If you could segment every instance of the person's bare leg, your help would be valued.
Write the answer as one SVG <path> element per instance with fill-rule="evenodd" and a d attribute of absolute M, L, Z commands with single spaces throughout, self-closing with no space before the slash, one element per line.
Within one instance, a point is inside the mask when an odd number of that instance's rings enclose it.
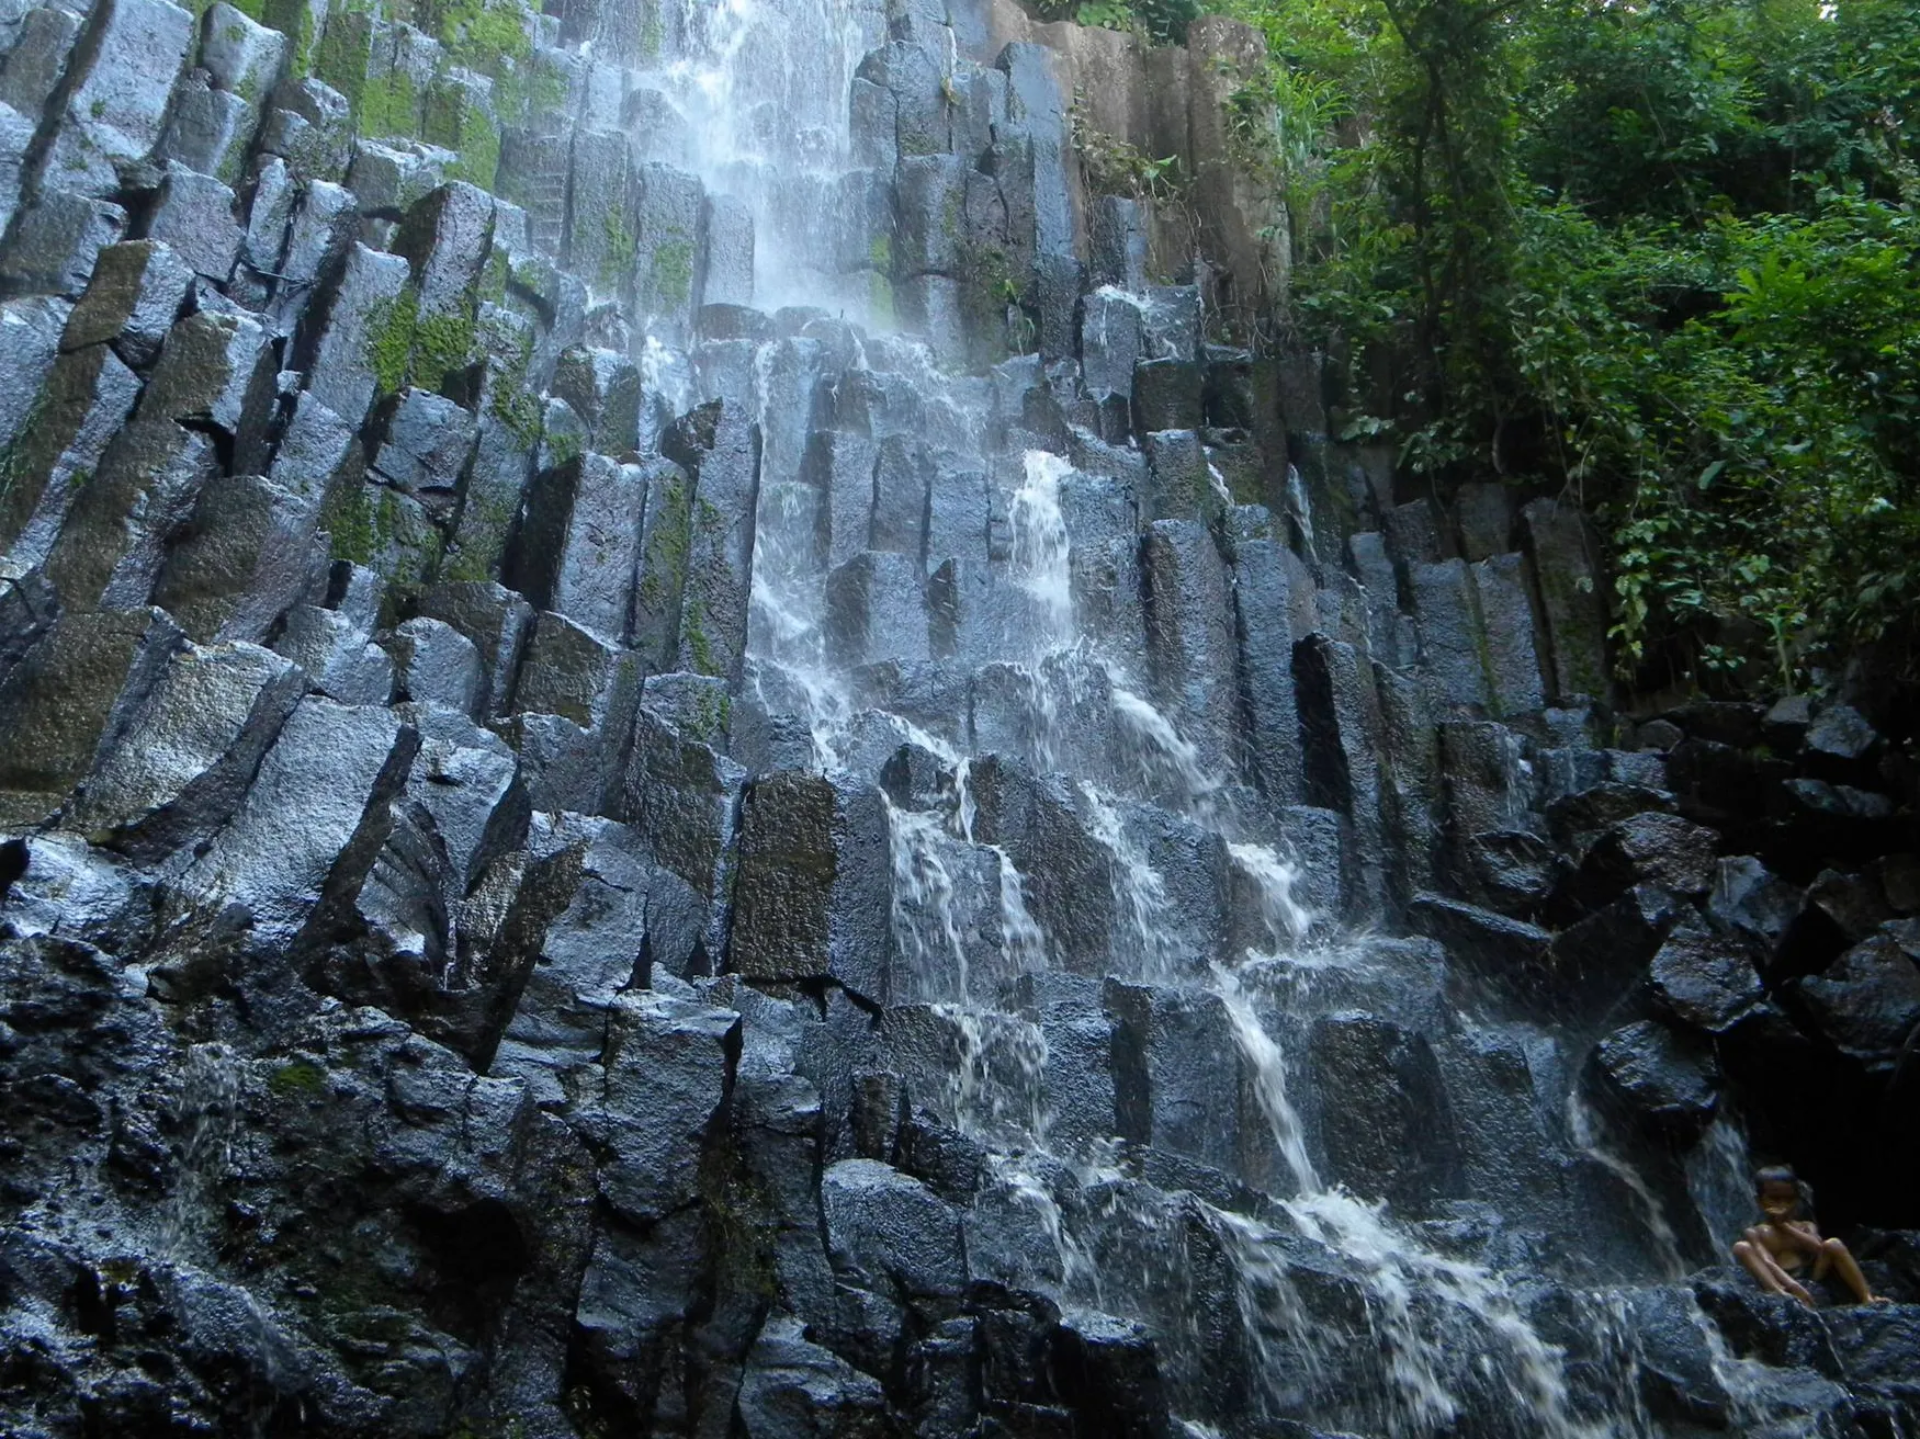
<path fill-rule="evenodd" d="M 1889 1303 L 1886 1298 L 1873 1294 L 1858 1265 L 1843 1242 L 1837 1239 L 1828 1239 L 1823 1242 L 1822 1261 L 1831 1265 L 1861 1303 Z"/>
<path fill-rule="evenodd" d="M 1732 1248 L 1733 1255 L 1767 1292 L 1789 1295 L 1811 1308 L 1814 1303 L 1811 1293 L 1778 1265 L 1769 1252 L 1753 1237 L 1754 1231 L 1748 1230 L 1749 1237 L 1738 1242 Z"/>

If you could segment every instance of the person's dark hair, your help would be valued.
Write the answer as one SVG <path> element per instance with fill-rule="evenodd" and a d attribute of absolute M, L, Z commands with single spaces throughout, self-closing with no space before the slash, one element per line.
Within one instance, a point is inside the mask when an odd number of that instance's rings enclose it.
<path fill-rule="evenodd" d="M 1757 1195 L 1769 1185 L 1778 1184 L 1788 1184 L 1794 1186 L 1799 1196 L 1799 1204 L 1802 1215 L 1808 1218 L 1812 1217 L 1814 1205 L 1813 1192 L 1810 1185 L 1800 1179 L 1791 1167 L 1782 1165 L 1759 1168 L 1753 1175 L 1754 1191 Z"/>

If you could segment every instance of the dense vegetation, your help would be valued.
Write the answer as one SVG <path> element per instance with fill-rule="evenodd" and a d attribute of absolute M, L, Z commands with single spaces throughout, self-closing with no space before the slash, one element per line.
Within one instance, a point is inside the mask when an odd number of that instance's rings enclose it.
<path fill-rule="evenodd" d="M 1240 95 L 1240 139 L 1279 192 L 1296 268 L 1282 328 L 1341 357 L 1351 378 L 1346 433 L 1392 438 L 1407 465 L 1441 486 L 1495 476 L 1526 490 L 1573 493 L 1595 512 L 1611 542 L 1621 668 L 1652 687 L 1679 681 L 1718 690 L 1804 684 L 1839 647 L 1871 642 L 1912 670 L 1920 583 L 1920 5 L 1887 0 L 1210 0 L 1265 32 L 1273 60 L 1266 80 Z M 1190 19 L 1177 0 L 1139 0 L 1131 17 L 1113 3 L 1080 6 L 1081 17 L 1171 37 Z"/>

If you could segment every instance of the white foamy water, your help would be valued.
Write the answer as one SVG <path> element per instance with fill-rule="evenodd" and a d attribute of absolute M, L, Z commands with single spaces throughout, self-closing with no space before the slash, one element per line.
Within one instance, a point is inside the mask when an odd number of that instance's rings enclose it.
<path fill-rule="evenodd" d="M 192 1044 L 181 1069 L 175 1105 L 185 1140 L 179 1154 L 178 1182 L 165 1200 L 159 1223 L 159 1249 L 170 1258 L 211 1263 L 217 1238 L 216 1219 L 221 1211 L 217 1199 L 232 1163 L 232 1143 L 240 1130 L 239 1108 L 242 1092 L 242 1071 L 228 1046 L 218 1043 Z M 323 1071 L 310 1065 L 296 1073 L 291 1066 L 305 1063 L 296 1059 L 277 1071 L 305 1082 L 323 1077 Z"/>
<path fill-rule="evenodd" d="M 1321 1184 L 1305 1144 L 1302 1122 L 1288 1096 L 1284 1054 L 1262 1026 L 1235 973 L 1216 963 L 1213 967 L 1214 988 L 1222 1002 L 1233 1028 L 1233 1036 L 1253 1079 L 1254 1093 L 1296 1187 L 1302 1191 L 1317 1190 Z"/>
<path fill-rule="evenodd" d="M 1294 899 L 1293 893 L 1299 877 L 1297 869 L 1281 858 L 1271 845 L 1229 841 L 1227 848 L 1232 862 L 1257 885 L 1261 920 L 1269 940 L 1268 954 L 1277 954 L 1305 940 L 1313 924 L 1313 914 Z"/>
<path fill-rule="evenodd" d="M 1167 895 L 1164 881 L 1107 796 L 1093 783 L 1083 780 L 1078 787 L 1084 801 L 1088 832 L 1111 853 L 1112 892 L 1116 903 L 1117 917 L 1125 921 L 1122 942 L 1139 978 L 1169 977 L 1179 947 L 1174 927 L 1177 922 Z"/>
<path fill-rule="evenodd" d="M 1326 1380 L 1313 1335 L 1321 1328 L 1306 1308 L 1269 1228 L 1246 1216 L 1207 1205 L 1206 1213 L 1236 1269 L 1235 1300 L 1243 1327 L 1260 1361 L 1256 1374 L 1268 1391 L 1265 1396 L 1269 1410 L 1278 1410 L 1299 1402 L 1300 1394 L 1289 1391 L 1296 1386 L 1316 1392 Z"/>
<path fill-rule="evenodd" d="M 1030 1021 L 976 1005 L 941 1003 L 932 1008 L 953 1024 L 960 1041 L 959 1064 L 949 1077 L 951 1102 L 962 1131 L 986 1143 L 1010 1150 L 1043 1149 L 1048 1120 L 1043 1105 L 1043 1078 L 1049 1051 L 1043 1032 Z"/>
<path fill-rule="evenodd" d="M 845 283 L 834 255 L 855 206 L 843 178 L 852 168 L 851 117 L 846 97 L 862 56 L 885 41 L 885 8 L 830 0 L 663 0 L 651 10 L 636 62 L 641 75 L 627 106 L 634 115 L 633 142 L 638 157 L 670 163 L 700 175 L 713 195 L 733 197 L 746 205 L 755 221 L 754 304 L 769 312 L 785 304 L 828 302 L 865 319 L 868 286 Z"/>
<path fill-rule="evenodd" d="M 1356 1267 L 1363 1277 L 1370 1321 L 1388 1356 L 1390 1433 L 1428 1434 L 1458 1419 L 1463 1405 L 1446 1378 L 1462 1350 L 1478 1353 L 1478 1368 L 1501 1384 L 1506 1401 L 1545 1439 L 1611 1439 L 1611 1426 L 1578 1421 L 1572 1416 L 1561 1351 L 1547 1344 L 1515 1307 L 1504 1283 L 1486 1268 L 1434 1254 L 1386 1220 L 1384 1209 L 1335 1188 L 1297 1197 L 1283 1206 L 1304 1234 L 1338 1252 Z M 1429 1317 L 1416 1309 L 1437 1304 L 1438 1315 Z"/>
<path fill-rule="evenodd" d="M 1001 1153 L 991 1156 L 993 1180 L 1035 1215 L 1051 1247 L 1060 1276 L 1057 1284 L 1041 1286 L 1053 1290 L 1056 1298 L 1098 1304 L 1102 1302 L 1101 1276 L 1098 1264 L 1072 1230 L 1059 1203 L 1043 1175 L 1037 1173 L 1026 1155 Z"/>
<path fill-rule="evenodd" d="M 1210 798 L 1222 786 L 1221 776 L 1204 765 L 1197 746 L 1183 737 L 1173 723 L 1146 698 L 1116 683 L 1111 692 L 1111 707 L 1126 740 L 1129 755 L 1150 787 L 1158 780 L 1174 791 L 1185 806 L 1204 815 L 1210 811 Z"/>
<path fill-rule="evenodd" d="M 1175 1352 L 1227 1327 L 1248 1353 L 1263 1390 L 1253 1408 L 1269 1417 L 1349 1422 L 1382 1439 L 1426 1439 L 1472 1422 L 1467 1378 L 1548 1439 L 1587 1439 L 1604 1431 L 1571 1420 L 1561 1356 L 1529 1325 L 1492 1271 L 1435 1253 L 1382 1208 L 1328 1186 L 1301 1115 L 1312 1073 L 1282 1046 L 1315 987 L 1366 975 L 1365 948 L 1326 942 L 1341 916 L 1313 916 L 1298 900 L 1300 875 L 1272 843 L 1271 815 L 1236 813 L 1240 791 L 1211 734 L 1196 745 L 1177 706 L 1163 710 L 1076 619 L 1072 527 L 1082 496 L 1067 458 L 1028 450 L 1003 504 L 1006 550 L 994 552 L 992 608 L 950 663 L 964 671 L 997 662 L 990 715 L 979 682 L 942 713 L 926 713 L 928 686 L 876 729 L 874 676 L 851 674 L 830 659 L 818 507 L 830 501 L 798 474 L 809 424 L 794 400 L 811 382 L 809 339 L 762 346 L 751 369 L 764 443 L 750 614 L 751 693 L 772 716 L 797 716 L 811 731 L 814 767 L 845 784 L 867 784 L 894 736 L 934 757 L 933 783 L 885 802 L 893 1001 L 927 1004 L 941 1039 L 921 1092 L 985 1151 L 997 1218 L 1020 1236 L 1008 1263 L 1058 1299 L 1160 1327 Z M 849 297 L 844 256 L 869 243 L 841 178 L 853 167 L 846 97 L 855 65 L 885 37 L 880 12 L 824 0 L 666 0 L 658 58 L 639 67 L 678 124 L 636 138 L 636 152 L 696 171 L 714 194 L 745 201 L 755 218 L 755 306 L 800 302 L 862 318 L 866 296 Z M 1140 1150 L 1088 1132 L 1054 1111 L 1056 1066 L 1087 1061 L 1049 1045 L 1051 1004 L 1100 1006 L 1096 981 L 1104 973 L 1174 989 L 1219 1030 L 1205 1037 L 1235 1059 L 1243 1106 L 1267 1127 L 1292 1197 L 1255 1219 L 1140 1181 Z M 1029 831 L 984 830 L 989 793 L 962 736 L 989 734 L 1068 804 L 1108 862 L 1110 894 L 1062 898 Z M 929 443 L 978 451 L 987 426 L 978 393 L 938 370 L 927 347 L 879 337 L 860 346 L 862 357 L 919 391 L 912 413 Z M 1242 912 L 1233 916 L 1247 953 L 1218 955 L 1172 896 L 1190 893 L 1180 854 L 1197 826 Z M 641 353 L 645 390 L 678 412 L 696 391 L 686 358 L 647 335 Z M 1088 956 L 1043 926 L 1088 897 L 1111 906 L 1111 954 Z M 1364 1306 L 1367 1333 L 1344 1336 L 1302 1300 L 1312 1281 Z M 1295 527 L 1313 532 L 1305 485 L 1288 476 Z M 1179 1269 L 1203 1251 L 1214 1265 L 1209 1290 Z M 1235 1434 L 1233 1420 L 1184 1423 L 1191 1434 Z M 1362 1396 L 1332 1392 L 1358 1373 L 1377 1379 Z M 1208 466 L 1214 500 L 1231 501 L 1224 475 Z M 1327 1272 L 1295 1273 L 1303 1253 Z M 1131 1226 L 1138 1250 L 1113 1242 Z"/>
<path fill-rule="evenodd" d="M 952 843 L 940 814 L 898 807 L 882 795 L 888 822 L 893 886 L 893 929 L 897 951 L 912 982 L 913 999 L 956 999 L 964 1004 L 971 997 L 968 949 L 955 915 L 955 886 L 946 851 Z"/>
<path fill-rule="evenodd" d="M 1013 582 L 1031 598 L 1036 627 L 1032 641 L 1035 658 L 1071 644 L 1074 640 L 1070 566 L 1070 541 L 1060 505 L 1060 481 L 1073 470 L 1068 460 L 1045 451 L 1027 450 L 1024 457 L 1024 480 L 1010 498 L 1009 519 L 1012 535 L 1010 573 Z"/>

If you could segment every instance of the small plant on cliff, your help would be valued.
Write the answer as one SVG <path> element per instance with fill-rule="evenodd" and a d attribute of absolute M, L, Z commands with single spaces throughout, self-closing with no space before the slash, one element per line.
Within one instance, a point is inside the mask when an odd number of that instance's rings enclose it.
<path fill-rule="evenodd" d="M 1204 8 L 1193 0 L 1031 0 L 1030 7 L 1040 18 L 1048 20 L 1071 19 L 1084 26 L 1134 31 L 1152 44 L 1180 44 L 1185 42 L 1188 27 Z"/>
<path fill-rule="evenodd" d="M 1076 144 L 1087 185 L 1093 194 L 1118 196 L 1159 204 L 1179 201 L 1185 189 L 1185 176 L 1177 156 L 1154 157 L 1134 145 L 1104 133 L 1091 120 L 1081 97 L 1076 96 L 1073 114 Z"/>

